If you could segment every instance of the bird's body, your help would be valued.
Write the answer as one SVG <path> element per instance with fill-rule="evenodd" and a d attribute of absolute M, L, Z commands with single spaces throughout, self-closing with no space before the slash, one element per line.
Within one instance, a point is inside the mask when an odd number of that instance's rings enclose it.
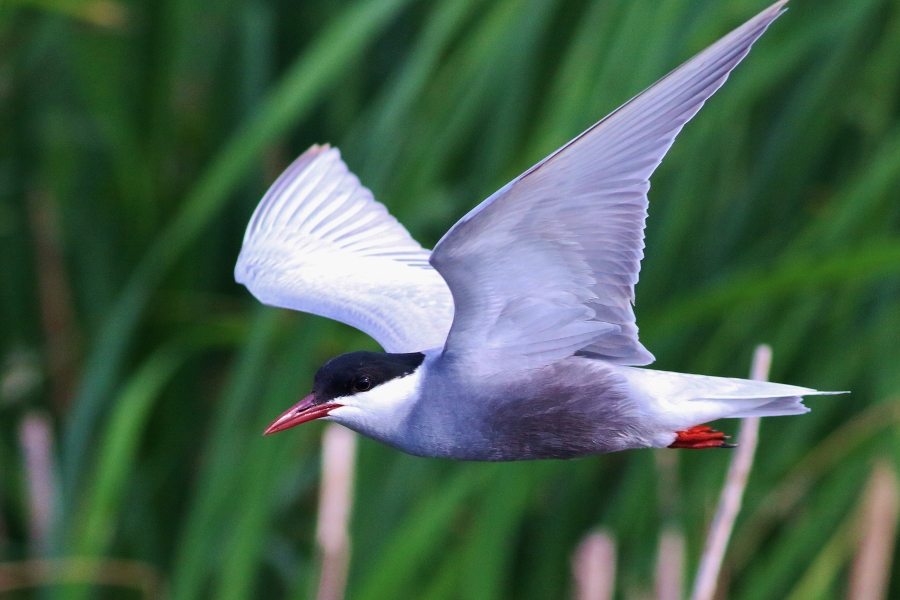
<path fill-rule="evenodd" d="M 341 408 L 332 413 L 336 419 L 375 439 L 414 455 L 488 461 L 566 458 L 649 445 L 644 438 L 648 432 L 634 429 L 638 409 L 628 393 L 627 381 L 607 363 L 573 356 L 527 373 L 522 379 L 511 384 L 502 377 L 487 377 L 476 382 L 467 377 L 464 369 L 443 358 L 440 352 L 427 353 L 422 369 L 404 378 L 385 384 L 385 391 L 408 397 L 408 401 L 398 403 L 392 418 L 374 422 L 356 421 L 353 409 Z M 383 429 L 380 423 L 390 423 L 390 427 Z"/>
<path fill-rule="evenodd" d="M 575 355 L 525 373 L 523 377 L 512 383 L 501 374 L 473 381 L 466 368 L 446 359 L 439 348 L 422 354 L 422 365 L 408 375 L 391 380 L 330 413 L 329 418 L 398 449 L 414 455 L 484 461 L 503 461 L 577 457 L 634 448 L 670 446 L 676 439 L 676 432 L 718 418 L 759 414 L 801 414 L 807 411 L 799 397 L 816 391 L 779 384 L 666 372 L 623 366 Z M 715 395 L 706 399 L 697 393 Z M 367 358 L 377 362 L 378 354 Z"/>
<path fill-rule="evenodd" d="M 632 305 L 641 261 L 649 179 L 685 123 L 693 117 L 782 10 L 782 0 L 714 44 L 489 197 L 456 223 L 431 252 L 424 250 L 348 170 L 336 149 L 315 145 L 295 161 L 273 185 L 252 216 L 234 274 L 264 303 L 310 312 L 346 322 L 374 336 L 388 353 L 355 352 L 333 359 L 318 371 L 312 393 L 277 419 L 267 432 L 275 432 L 315 418 L 329 419 L 409 453 L 424 456 L 493 461 L 575 457 L 639 447 L 726 447 L 722 434 L 697 425 L 720 418 L 799 414 L 807 411 L 800 398 L 816 390 L 771 383 L 637 369 L 655 360 L 639 341 Z"/>

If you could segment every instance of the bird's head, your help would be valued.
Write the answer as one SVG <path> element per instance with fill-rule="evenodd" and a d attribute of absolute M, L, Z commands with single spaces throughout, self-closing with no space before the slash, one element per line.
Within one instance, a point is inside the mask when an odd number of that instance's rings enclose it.
<path fill-rule="evenodd" d="M 395 419 L 418 395 L 418 369 L 425 359 L 425 355 L 421 353 L 397 354 L 358 351 L 339 356 L 331 360 L 319 369 L 315 376 L 312 392 L 280 416 L 266 429 L 265 434 L 274 433 L 308 421 L 325 417 L 359 431 L 369 433 L 372 428 L 380 429 L 383 421 Z"/>

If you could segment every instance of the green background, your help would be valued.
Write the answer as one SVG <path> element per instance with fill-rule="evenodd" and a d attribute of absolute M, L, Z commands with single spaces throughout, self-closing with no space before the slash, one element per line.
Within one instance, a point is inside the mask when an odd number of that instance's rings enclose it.
<path fill-rule="evenodd" d="M 263 439 L 261 429 L 308 390 L 316 367 L 337 353 L 377 345 L 349 327 L 310 316 L 262 308 L 231 276 L 245 224 L 265 188 L 290 161 L 312 143 L 334 143 L 358 177 L 429 248 L 451 224 L 484 197 L 671 69 L 766 7 L 757 0 L 371 0 L 308 2 L 279 0 L 0 0 L 0 565 L 48 555 L 135 559 L 159 575 L 171 599 L 311 598 L 316 576 L 314 533 L 321 423 Z M 900 4 L 895 0 L 794 0 L 722 89 L 687 126 L 652 180 L 646 251 L 635 305 L 643 343 L 657 356 L 656 369 L 745 377 L 755 344 L 768 342 L 774 349 L 772 380 L 853 394 L 810 399 L 808 416 L 764 419 L 756 464 L 726 564 L 730 599 L 842 598 L 855 545 L 846 534 L 874 461 L 900 459 Z M 649 598 L 660 530 L 668 522 L 687 536 L 687 573 L 693 573 L 731 453 L 634 451 L 567 462 L 482 465 L 418 459 L 360 440 L 348 599 L 412 598 L 537 599 L 569 597 L 571 553 L 585 532 L 602 525 L 618 540 L 617 598 Z M 53 422 L 57 495 L 52 529 L 39 539 L 29 538 L 28 487 L 19 433 L 24 417 L 36 411 Z M 47 587 L 8 594 L 10 598 L 49 598 L 77 588 Z M 93 597 L 137 598 L 137 592 L 107 586 L 86 592 Z"/>

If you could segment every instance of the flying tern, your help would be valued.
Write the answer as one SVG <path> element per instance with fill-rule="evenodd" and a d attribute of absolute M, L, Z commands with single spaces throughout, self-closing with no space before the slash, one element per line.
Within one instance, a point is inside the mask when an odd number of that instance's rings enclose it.
<path fill-rule="evenodd" d="M 413 455 L 469 460 L 496 461 L 575 457 L 641 447 L 710 448 L 728 446 L 722 433 L 701 424 L 722 418 L 803 414 L 802 396 L 825 392 L 774 383 L 643 369 L 655 359 L 639 341 L 632 305 L 643 251 L 649 179 L 685 123 L 694 116 L 783 9 L 782 0 L 721 39 L 493 194 L 456 223 L 430 252 L 419 245 L 345 166 L 337 149 L 318 144 L 305 152 L 274 182 L 250 219 L 235 271 L 236 279 L 265 304 L 318 314 L 355 326 L 376 339 L 387 353 L 354 352 L 334 358 L 318 370 L 311 393 L 277 419 L 265 432 L 272 433 L 318 418 L 332 421 Z"/>

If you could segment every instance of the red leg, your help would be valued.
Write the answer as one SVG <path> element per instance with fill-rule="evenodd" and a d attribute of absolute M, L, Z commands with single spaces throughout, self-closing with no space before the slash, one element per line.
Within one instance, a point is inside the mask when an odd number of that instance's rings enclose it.
<path fill-rule="evenodd" d="M 683 431 L 676 431 L 677 436 L 675 440 L 668 448 L 696 449 L 713 448 L 731 448 L 736 447 L 732 444 L 728 444 L 723 440 L 730 439 L 721 432 L 715 431 L 709 426 L 702 425 L 695 426 Z"/>

